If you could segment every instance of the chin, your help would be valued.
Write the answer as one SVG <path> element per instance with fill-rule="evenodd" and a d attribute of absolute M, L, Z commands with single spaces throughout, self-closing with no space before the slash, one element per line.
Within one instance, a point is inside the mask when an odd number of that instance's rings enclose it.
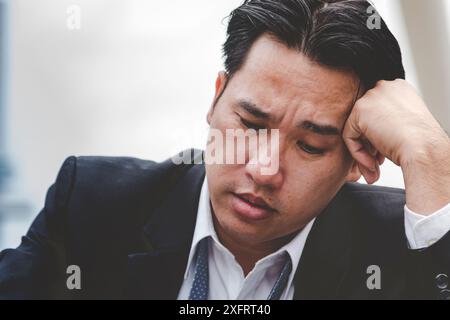
<path fill-rule="evenodd" d="M 217 227 L 219 227 L 221 232 L 225 233 L 229 237 L 235 240 L 247 243 L 259 243 L 267 239 L 268 235 L 267 233 L 269 225 L 274 224 L 269 221 L 265 221 L 265 224 L 261 221 L 255 222 L 251 222 L 245 221 L 241 219 L 231 210 L 227 210 L 225 217 L 220 217 L 215 223 L 216 231 L 217 233 Z"/>

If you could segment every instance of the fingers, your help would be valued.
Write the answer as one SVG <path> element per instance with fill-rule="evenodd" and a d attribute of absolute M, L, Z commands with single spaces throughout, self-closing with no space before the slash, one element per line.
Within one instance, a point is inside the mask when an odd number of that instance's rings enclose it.
<path fill-rule="evenodd" d="M 351 155 L 355 161 L 357 161 L 359 169 L 364 178 L 368 184 L 373 184 L 380 178 L 380 165 L 384 163 L 385 158 L 372 144 L 369 140 L 365 138 L 357 126 L 354 122 L 354 118 L 351 114 L 343 131 L 343 138 Z"/>
<path fill-rule="evenodd" d="M 358 162 L 358 166 L 367 183 L 372 184 L 378 180 L 380 175 L 380 170 L 379 166 L 384 162 L 384 158 L 378 151 L 374 150 L 367 149 L 363 141 L 359 140 L 347 140 L 347 147 L 354 160 Z"/>
<path fill-rule="evenodd" d="M 374 171 L 370 170 L 366 167 L 365 167 L 360 164 L 358 164 L 359 169 L 364 178 L 367 183 L 368 184 L 372 184 L 379 180 L 380 174 L 380 169 L 378 165 L 376 167 Z"/>
<path fill-rule="evenodd" d="M 349 140 L 344 140 L 350 153 L 355 160 L 359 163 L 365 167 L 369 169 L 375 169 L 376 162 L 370 152 L 366 148 L 361 140 L 362 139 L 347 139 Z"/>
<path fill-rule="evenodd" d="M 353 158 L 360 164 L 370 170 L 374 172 L 378 163 L 375 156 L 377 151 L 367 139 L 364 139 L 363 135 L 360 132 L 351 121 L 352 116 L 350 116 L 344 128 L 343 136 L 344 142 Z"/>
<path fill-rule="evenodd" d="M 385 156 L 378 152 L 376 156 L 376 158 L 378 162 L 379 166 L 380 166 L 384 163 L 386 158 L 385 157 Z"/>

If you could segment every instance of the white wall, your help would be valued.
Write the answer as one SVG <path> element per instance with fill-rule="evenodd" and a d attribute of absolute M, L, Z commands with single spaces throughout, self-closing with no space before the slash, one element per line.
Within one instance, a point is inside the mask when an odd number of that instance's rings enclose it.
<path fill-rule="evenodd" d="M 127 155 L 162 160 L 184 147 L 203 145 L 202 134 L 206 127 L 205 115 L 213 95 L 215 75 L 222 68 L 221 45 L 225 38 L 225 26 L 221 20 L 241 1 L 175 0 L 166 2 L 142 0 L 77 0 L 15 0 L 12 4 L 12 86 L 11 111 L 13 151 L 25 191 L 35 206 L 42 206 L 46 189 L 52 182 L 64 158 L 70 155 Z M 76 3 L 82 10 L 81 30 L 71 32 L 66 26 L 66 7 Z"/>

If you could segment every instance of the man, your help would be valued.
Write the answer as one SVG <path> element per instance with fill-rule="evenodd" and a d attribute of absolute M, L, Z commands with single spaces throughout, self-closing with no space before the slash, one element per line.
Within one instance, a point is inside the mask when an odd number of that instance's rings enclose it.
<path fill-rule="evenodd" d="M 45 205 L 18 248 L 3 251 L 0 257 L 0 298 L 123 298 L 166 299 L 449 299 L 448 276 L 450 269 L 450 139 L 411 86 L 405 82 L 400 50 L 397 42 L 382 20 L 379 28 L 367 28 L 369 2 L 359 0 L 337 1 L 300 0 L 251 0 L 245 2 L 231 14 L 224 51 L 226 71 L 220 72 L 216 80 L 215 97 L 206 118 L 211 129 L 224 135 L 229 130 L 265 129 L 278 138 L 268 149 L 271 156 L 263 162 L 254 145 L 244 151 L 244 162 L 220 163 L 209 160 L 225 149 L 210 139 L 205 152 L 191 151 L 183 153 L 189 164 L 172 159 L 159 163 L 128 158 L 69 157 L 63 165 L 55 183 L 49 190 Z M 386 157 L 402 167 L 406 190 L 356 184 L 362 175 L 370 185 L 380 177 L 379 167 Z M 263 169 L 276 163 L 275 173 L 264 174 Z M 72 282 L 70 270 L 78 270 L 79 279 Z"/>

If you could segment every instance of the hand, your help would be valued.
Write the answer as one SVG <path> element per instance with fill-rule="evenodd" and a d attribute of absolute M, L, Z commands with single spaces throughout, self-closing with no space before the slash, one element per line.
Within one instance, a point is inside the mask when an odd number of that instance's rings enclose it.
<path fill-rule="evenodd" d="M 379 167 L 386 157 L 402 168 L 405 181 L 407 204 L 410 209 L 417 212 L 432 212 L 432 207 L 436 210 L 450 202 L 450 139 L 430 112 L 413 87 L 403 80 L 394 81 L 381 81 L 356 102 L 344 128 L 343 139 L 366 181 L 371 184 L 378 180 L 380 175 Z"/>

